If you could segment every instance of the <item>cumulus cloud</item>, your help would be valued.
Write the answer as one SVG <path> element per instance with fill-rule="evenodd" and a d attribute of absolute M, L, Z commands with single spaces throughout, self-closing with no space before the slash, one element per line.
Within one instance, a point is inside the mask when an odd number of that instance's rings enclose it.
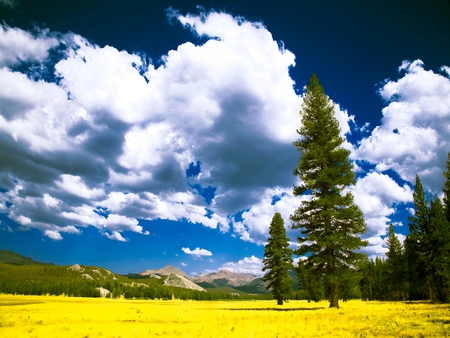
<path fill-rule="evenodd" d="M 373 172 L 357 181 L 356 185 L 352 189 L 356 203 L 360 208 L 364 215 L 368 229 L 367 236 L 377 236 L 384 235 L 389 224 L 392 220 L 388 218 L 396 212 L 396 206 L 402 203 L 413 202 L 413 192 L 407 184 L 400 186 L 392 178 L 385 174 Z"/>
<path fill-rule="evenodd" d="M 356 152 L 356 158 L 376 164 L 376 169 L 381 172 L 390 169 L 395 170 L 404 180 L 414 183 L 416 173 L 420 176 L 425 186 L 436 192 L 442 189 L 444 181 L 442 175 L 450 146 L 450 81 L 449 74 L 445 72 L 446 67 L 442 66 L 443 74 L 436 73 L 431 70 L 425 70 L 422 60 L 416 60 L 412 62 L 404 61 L 399 69 L 402 76 L 397 81 L 387 80 L 378 92 L 387 105 L 383 110 L 382 124 L 374 129 L 369 137 L 362 140 Z"/>
<path fill-rule="evenodd" d="M 230 228 L 228 215 L 251 206 L 258 198 L 258 193 L 276 184 L 282 186 L 291 183 L 290 171 L 295 163 L 295 150 L 289 145 L 296 138 L 294 125 L 298 123 L 298 109 L 301 98 L 295 94 L 289 68 L 295 65 L 294 55 L 275 40 L 263 25 L 222 13 L 211 12 L 198 15 L 177 15 L 177 20 L 194 33 L 206 37 L 206 42 L 199 46 L 188 42 L 162 56 L 163 64 L 156 68 L 145 56 L 127 53 L 110 46 L 100 47 L 75 34 L 63 34 L 44 31 L 35 34 L 2 25 L 0 34 L 1 56 L 0 111 L 1 161 L 9 165 L 2 168 L 2 201 L 12 203 L 7 216 L 23 225 L 56 232 L 64 226 L 82 227 L 95 226 L 106 231 L 108 238 L 123 240 L 120 231 L 145 232 L 135 219 L 187 219 L 191 222 L 226 231 Z M 58 83 L 48 82 L 26 73 L 14 72 L 10 66 L 26 61 L 53 62 Z M 202 173 L 187 180 L 186 171 L 190 163 L 201 160 Z M 49 60 L 49 51 L 64 44 L 65 49 L 58 51 L 60 58 Z M 214 196 L 204 199 L 202 187 L 211 187 Z M 108 213 L 107 217 L 98 213 L 97 206 Z"/>
<path fill-rule="evenodd" d="M 236 216 L 232 221 L 233 231 L 243 240 L 259 244 L 263 244 L 267 242 L 271 220 L 276 212 L 280 212 L 284 221 L 285 226 L 288 232 L 288 236 L 292 234 L 292 240 L 297 235 L 290 230 L 290 221 L 289 217 L 300 204 L 302 200 L 308 199 L 308 196 L 294 197 L 292 194 L 292 188 L 278 188 L 267 189 L 261 193 L 260 200 L 249 209 L 243 212 L 240 220 L 236 220 Z"/>
<path fill-rule="evenodd" d="M 220 269 L 225 269 L 232 272 L 237 273 L 246 273 L 253 274 L 257 276 L 261 276 L 263 274 L 262 270 L 263 266 L 262 260 L 252 255 L 251 257 L 246 257 L 236 262 L 228 262 L 222 265 Z"/>
<path fill-rule="evenodd" d="M 368 229 L 362 238 L 368 240 L 368 246 L 363 249 L 370 257 L 383 256 L 387 250 L 385 240 L 380 236 L 385 236 L 390 223 L 394 223 L 392 220 L 396 213 L 396 208 L 401 204 L 406 204 L 413 201 L 413 192 L 407 183 L 401 186 L 388 175 L 376 172 L 372 172 L 362 178 L 358 179 L 356 185 L 351 188 L 355 202 L 360 208 L 363 213 Z"/>
<path fill-rule="evenodd" d="M 79 234 L 82 228 L 93 226 L 110 239 L 126 242 L 125 231 L 148 234 L 138 219 L 186 220 L 225 232 L 232 226 L 235 235 L 247 241 L 263 245 L 267 239 L 271 218 L 276 211 L 281 212 L 288 229 L 290 215 L 304 197 L 293 198 L 291 189 L 296 178 L 291 174 L 300 156 L 291 143 L 299 137 L 294 130 L 299 127 L 301 99 L 295 92 L 289 69 L 295 65 L 295 56 L 273 37 L 264 25 L 224 13 L 204 12 L 197 15 L 172 13 L 173 18 L 195 35 L 202 37 L 202 44 L 183 43 L 163 56 L 161 64 L 155 65 L 144 55 L 120 51 L 112 46 L 100 47 L 76 34 L 62 34 L 43 30 L 33 33 L 0 25 L 0 177 L 0 211 L 22 226 L 39 229 L 45 236 L 60 241 L 65 234 Z M 379 94 L 389 103 L 384 110 L 383 124 L 356 148 L 347 143 L 355 158 L 378 164 L 377 170 L 394 169 L 407 181 L 417 171 L 426 182 L 433 180 L 440 162 L 444 163 L 448 144 L 448 77 L 425 70 L 419 61 L 402 65 L 403 78 L 385 83 Z M 355 196 L 367 213 L 372 236 L 379 236 L 393 213 L 394 204 L 406 202 L 407 187 L 394 186 L 387 178 L 373 174 L 354 188 Z M 57 83 L 13 68 L 24 62 L 51 63 Z M 336 104 L 335 111 L 343 136 L 351 131 L 352 115 Z M 391 198 L 362 185 L 377 180 L 392 187 L 400 195 Z M 195 175 L 186 175 L 192 163 L 199 163 Z M 365 203 L 370 197 L 374 200 L 374 206 Z"/>
<path fill-rule="evenodd" d="M 49 37 L 45 36 L 46 31 L 40 32 L 37 37 L 28 32 L 15 28 L 4 25 L 0 25 L 0 67 L 10 66 L 20 61 L 37 61 L 42 62 L 47 58 L 49 49 L 56 46 L 58 42 L 56 38 Z M 0 4 L 8 5 L 9 3 L 13 8 L 14 1 L 6 1 L 2 0 Z"/>
<path fill-rule="evenodd" d="M 212 254 L 209 250 L 203 249 L 201 249 L 198 247 L 193 250 L 192 250 L 187 247 L 183 247 L 182 250 L 185 253 L 189 255 L 191 255 L 198 258 L 204 256 L 212 256 Z"/>

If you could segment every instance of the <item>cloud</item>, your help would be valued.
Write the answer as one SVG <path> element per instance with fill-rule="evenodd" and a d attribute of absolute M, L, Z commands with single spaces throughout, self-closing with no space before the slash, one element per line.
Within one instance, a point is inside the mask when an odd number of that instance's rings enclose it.
<path fill-rule="evenodd" d="M 149 233 L 137 219 L 183 220 L 225 232 L 232 226 L 234 234 L 244 240 L 259 244 L 265 244 L 272 215 L 280 211 L 289 229 L 289 216 L 305 197 L 293 198 L 291 188 L 296 179 L 291 173 L 300 156 L 291 143 L 298 138 L 300 98 L 296 93 L 288 70 L 295 65 L 295 56 L 273 37 L 263 24 L 216 12 L 182 15 L 173 11 L 172 18 L 195 35 L 202 37 L 200 46 L 187 41 L 164 55 L 160 64 L 155 65 L 143 54 L 132 54 L 109 46 L 101 47 L 76 34 L 64 34 L 42 30 L 32 33 L 3 25 L 0 29 L 0 158 L 0 211 L 22 226 L 39 229 L 46 237 L 61 240 L 65 234 L 79 234 L 82 228 L 93 226 L 110 239 L 126 242 L 124 233 L 129 231 L 145 235 Z M 355 158 L 377 164 L 377 170 L 394 169 L 408 182 L 416 171 L 436 186 L 442 183 L 436 174 L 445 160 L 448 147 L 448 77 L 425 70 L 419 60 L 402 66 L 403 78 L 385 83 L 379 94 L 389 103 L 384 110 L 383 124 L 356 148 L 346 143 Z M 354 189 L 355 197 L 367 213 L 371 235 L 380 234 L 391 216 L 396 203 L 406 203 L 407 187 L 396 186 L 386 178 L 373 174 Z M 50 64 L 57 82 L 35 73 L 40 70 L 18 72 L 17 66 L 26 62 L 42 66 Z M 353 116 L 336 104 L 335 111 L 343 135 L 351 132 Z M 377 180 L 393 188 L 394 196 L 361 185 Z M 371 197 L 374 205 L 364 204 Z M 288 229 L 288 236 L 297 236 Z M 399 140 L 397 135 L 407 135 Z"/>
<path fill-rule="evenodd" d="M 222 265 L 220 269 L 225 269 L 231 272 L 238 273 L 246 273 L 253 274 L 257 276 L 261 276 L 263 274 L 262 270 L 263 266 L 262 260 L 252 255 L 251 257 L 246 257 L 236 262 L 228 262 Z"/>
<path fill-rule="evenodd" d="M 129 240 L 125 238 L 121 235 L 121 233 L 117 231 L 113 231 L 111 234 L 107 233 L 105 233 L 105 236 L 110 239 L 122 242 L 126 242 Z"/>
<path fill-rule="evenodd" d="M 266 243 L 269 236 L 269 230 L 271 221 L 275 212 L 280 212 L 284 221 L 285 226 L 289 235 L 294 239 L 297 234 L 290 230 L 290 216 L 296 208 L 300 205 L 301 201 L 310 198 L 306 196 L 296 197 L 292 196 L 292 188 L 283 188 L 279 187 L 277 188 L 267 189 L 261 193 L 260 200 L 249 209 L 243 212 L 238 221 L 236 216 L 232 220 L 233 231 L 243 240 L 262 245 Z"/>
<path fill-rule="evenodd" d="M 59 44 L 56 38 L 46 36 L 47 31 L 40 31 L 35 37 L 30 33 L 17 28 L 12 28 L 5 25 L 0 25 L 0 67 L 10 66 L 18 62 L 25 61 L 35 61 L 42 62 L 47 58 L 49 49 Z M 7 6 L 13 7 L 16 2 L 2 0 L 0 4 Z"/>
<path fill-rule="evenodd" d="M 378 93 L 387 105 L 383 110 L 382 124 L 374 129 L 369 137 L 363 139 L 355 154 L 356 158 L 376 164 L 376 169 L 381 172 L 390 169 L 395 171 L 405 180 L 414 183 L 416 174 L 419 175 L 424 185 L 435 192 L 441 190 L 444 182 L 442 174 L 450 145 L 450 81 L 448 73 L 439 74 L 429 70 L 425 70 L 422 60 L 416 60 L 412 62 L 404 61 L 398 70 L 403 76 L 396 81 L 386 80 Z M 448 67 L 444 66 L 440 69 L 444 71 Z"/>
<path fill-rule="evenodd" d="M 0 123 L 1 163 L 7 163 L 1 170 L 0 188 L 8 192 L 0 194 L 0 201 L 13 204 L 7 211 L 9 217 L 20 224 L 39 229 L 59 232 L 65 226 L 81 227 L 94 226 L 108 233 L 109 238 L 121 240 L 120 232 L 127 231 L 147 234 L 135 218 L 183 220 L 228 232 L 230 222 L 229 215 L 250 207 L 259 200 L 260 193 L 274 186 L 288 186 L 293 182 L 291 171 L 297 160 L 296 150 L 290 144 L 296 137 L 294 125 L 299 123 L 298 112 L 301 98 L 295 94 L 289 68 L 295 65 L 294 55 L 277 42 L 263 25 L 222 13 L 212 12 L 175 17 L 181 24 L 207 39 L 201 46 L 187 42 L 163 56 L 161 65 L 156 68 L 145 56 L 119 51 L 111 46 L 99 47 L 79 35 L 40 31 L 35 34 L 6 26 L 1 26 L 0 41 L 2 48 L 0 76 Z M 52 64 L 58 82 L 51 82 L 47 77 L 13 71 L 15 63 L 30 62 Z M 186 178 L 189 163 L 202 162 L 201 173 Z M 96 213 L 97 206 L 109 212 L 108 218 Z M 205 200 L 204 190 L 215 192 Z"/>
<path fill-rule="evenodd" d="M 366 233 L 360 237 L 369 241 L 369 245 L 363 249 L 370 257 L 383 256 L 387 250 L 386 248 L 385 241 L 381 236 L 385 236 L 390 223 L 394 223 L 392 218 L 395 216 L 397 206 L 401 204 L 407 204 L 413 201 L 413 192 L 407 184 L 401 186 L 386 174 L 371 172 L 364 177 L 357 180 L 356 186 L 350 188 L 354 196 L 354 200 L 363 213 L 368 229 Z"/>
<path fill-rule="evenodd" d="M 384 235 L 389 224 L 393 220 L 388 217 L 396 213 L 396 206 L 402 203 L 408 203 L 413 201 L 413 192 L 410 187 L 406 184 L 399 186 L 392 178 L 385 174 L 373 172 L 357 181 L 356 185 L 351 189 L 354 196 L 355 203 L 359 206 L 364 215 L 365 220 L 368 227 L 367 236 L 377 236 Z"/>
<path fill-rule="evenodd" d="M 201 249 L 198 247 L 193 250 L 188 249 L 190 248 L 184 247 L 183 246 L 182 251 L 185 253 L 189 255 L 191 255 L 198 258 L 204 256 L 212 256 L 212 253 L 209 251 L 205 249 Z"/>

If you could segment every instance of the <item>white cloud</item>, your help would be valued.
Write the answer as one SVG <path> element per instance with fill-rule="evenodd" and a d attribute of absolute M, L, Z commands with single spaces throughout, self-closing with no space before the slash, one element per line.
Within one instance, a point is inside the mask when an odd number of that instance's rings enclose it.
<path fill-rule="evenodd" d="M 41 32 L 40 36 L 36 37 L 31 35 L 30 33 L 17 28 L 13 28 L 0 24 L 0 67 L 10 66 L 19 61 L 27 61 L 29 60 L 42 61 L 47 58 L 49 49 L 58 45 L 57 39 L 46 36 L 45 31 Z M 13 3 L 12 1 L 3 2 L 4 4 Z"/>
<path fill-rule="evenodd" d="M 296 197 L 292 196 L 292 188 L 279 188 L 267 189 L 260 193 L 260 200 L 252 206 L 249 210 L 242 213 L 242 221 L 231 220 L 234 232 L 239 235 L 242 240 L 253 242 L 258 244 L 262 244 L 266 243 L 269 236 L 269 229 L 273 216 L 276 212 L 280 212 L 284 221 L 285 228 L 289 231 L 291 222 L 289 217 L 300 204 L 302 200 L 308 199 L 308 196 L 304 196 Z M 273 204 L 274 198 L 278 200 Z"/>
<path fill-rule="evenodd" d="M 105 236 L 110 239 L 122 242 L 126 242 L 129 240 L 125 238 L 121 235 L 121 233 L 117 231 L 113 231 L 111 234 L 107 233 L 105 233 Z"/>
<path fill-rule="evenodd" d="M 396 208 L 399 204 L 412 202 L 413 198 L 413 192 L 408 185 L 399 186 L 392 178 L 384 174 L 373 172 L 357 181 L 356 185 L 351 189 L 354 196 L 355 203 L 358 205 L 363 213 L 368 229 L 367 233 L 361 237 L 369 241 L 369 246 L 362 249 L 371 257 L 383 256 L 386 251 L 385 240 L 380 237 L 386 235 L 390 223 L 394 223 L 392 220 L 396 212 Z"/>
<path fill-rule="evenodd" d="M 44 233 L 44 235 L 54 240 L 58 241 L 63 239 L 59 232 L 55 230 L 45 230 Z"/>
<path fill-rule="evenodd" d="M 183 247 L 182 250 L 185 253 L 189 255 L 191 255 L 198 258 L 204 256 L 212 256 L 212 254 L 209 250 L 203 249 L 201 249 L 198 247 L 193 250 L 192 250 L 187 247 Z"/>
<path fill-rule="evenodd" d="M 387 81 L 379 92 L 382 98 L 388 103 L 383 110 L 382 124 L 374 129 L 369 137 L 362 140 L 360 145 L 356 152 L 356 157 L 377 164 L 377 170 L 382 171 L 389 169 L 396 171 L 404 180 L 414 183 L 416 173 L 420 176 L 425 186 L 436 192 L 442 188 L 444 182 L 442 175 L 450 146 L 450 79 L 443 75 L 425 70 L 422 61 L 417 60 L 413 62 L 404 62 L 399 70 L 405 74 L 396 81 Z M 442 69 L 447 69 L 443 65 Z"/>
<path fill-rule="evenodd" d="M 402 187 L 397 184 L 392 178 L 387 175 L 375 172 L 372 172 L 357 181 L 356 185 L 351 189 L 354 196 L 355 202 L 360 208 L 364 215 L 368 228 L 368 235 L 384 235 L 389 224 L 392 220 L 388 217 L 396 212 L 395 208 L 398 204 L 412 202 L 412 197 L 413 193 L 410 187 L 406 184 Z"/>
<path fill-rule="evenodd" d="M 291 173 L 298 160 L 298 154 L 290 143 L 299 137 L 295 131 L 300 122 L 301 98 L 295 92 L 289 70 L 295 63 L 295 56 L 278 43 L 264 25 L 222 13 L 211 12 L 198 15 L 175 15 L 182 25 L 209 39 L 200 46 L 186 42 L 166 54 L 157 69 L 142 56 L 120 51 L 111 46 L 100 47 L 75 34 L 60 35 L 42 31 L 37 37 L 25 31 L 4 26 L 0 31 L 0 98 L 0 136 L 5 145 L 0 158 L 10 169 L 4 174 L 12 178 L 0 181 L 9 191 L 0 195 L 2 211 L 22 225 L 36 228 L 56 238 L 62 233 L 79 234 L 79 227 L 95 226 L 109 238 L 124 242 L 123 231 L 147 234 L 136 218 L 182 220 L 227 232 L 231 221 L 236 236 L 261 245 L 267 240 L 271 217 L 280 211 L 289 229 L 289 216 L 305 197 L 293 198 L 291 186 L 295 179 Z M 416 100 L 416 96 L 428 97 L 423 87 L 409 98 L 407 87 L 401 81 L 416 74 L 421 79 L 431 79 L 426 83 L 440 82 L 439 99 L 445 95 L 448 78 L 423 70 L 419 64 L 403 66 L 406 76 L 397 82 L 387 83 L 380 93 L 385 97 L 401 92 L 402 104 L 411 103 L 430 108 L 445 128 L 446 101 L 434 108 L 425 100 Z M 48 51 L 62 42 L 68 46 L 67 54 L 55 63 L 59 84 L 33 80 L 24 74 L 6 68 L 19 60 L 48 61 Z M 407 200 L 402 197 L 407 188 L 393 190 L 402 196 L 390 199 L 358 186 L 355 192 L 373 199 L 375 204 L 365 206 L 372 233 L 378 233 L 386 225 L 394 204 Z M 396 168 L 397 153 L 410 151 L 408 143 L 400 144 L 396 153 L 388 154 L 384 143 L 388 138 L 377 139 L 377 128 L 368 140 L 363 140 L 357 152 L 358 157 L 381 163 L 378 168 Z M 410 138 L 423 138 L 424 130 L 433 131 L 423 145 L 424 149 L 446 140 L 436 124 L 423 124 L 429 128 L 410 133 Z M 351 115 L 336 104 L 335 111 L 343 135 L 350 132 Z M 209 205 L 193 185 L 218 188 Z M 391 103 L 385 110 L 384 126 L 405 117 L 403 105 L 395 121 L 390 110 L 396 107 Z M 185 172 L 191 162 L 201 161 L 202 173 L 187 180 Z M 106 218 L 94 212 L 98 206 L 110 213 Z M 243 210 L 241 222 L 229 216 Z M 272 206 L 273 196 L 279 196 L 280 200 Z M 13 203 L 10 208 L 2 207 L 6 201 Z M 431 155 L 422 165 L 430 165 Z M 392 184 L 385 179 L 381 183 Z"/>
<path fill-rule="evenodd" d="M 250 257 L 246 257 L 236 262 L 228 262 L 222 265 L 220 269 L 225 269 L 231 272 L 238 273 L 246 273 L 253 274 L 257 276 L 261 276 L 263 274 L 262 270 L 263 266 L 262 260 L 253 255 Z"/>
<path fill-rule="evenodd" d="M 82 177 L 64 174 L 61 177 L 61 181 L 57 181 L 56 184 L 62 189 L 69 193 L 83 198 L 95 200 L 106 194 L 103 189 L 95 189 L 97 188 L 92 189 L 88 188 L 82 180 Z"/>

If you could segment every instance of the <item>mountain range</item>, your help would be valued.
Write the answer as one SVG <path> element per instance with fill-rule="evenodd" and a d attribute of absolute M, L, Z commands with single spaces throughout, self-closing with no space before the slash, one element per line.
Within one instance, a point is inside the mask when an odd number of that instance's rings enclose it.
<path fill-rule="evenodd" d="M 266 288 L 267 284 L 255 275 L 246 273 L 237 273 L 226 270 L 221 270 L 218 272 L 203 274 L 192 277 L 180 269 L 170 265 L 157 269 L 151 269 L 145 270 L 137 274 L 129 273 L 128 277 L 134 279 L 159 278 L 164 280 L 164 285 L 179 287 L 193 290 L 237 294 L 268 294 L 269 292 Z M 16 265 L 33 265 L 54 264 L 37 262 L 32 259 L 9 250 L 0 250 L 0 263 Z M 102 268 L 90 267 L 94 272 L 100 269 L 106 270 Z M 75 266 L 80 267 L 76 264 L 68 268 L 73 270 Z M 113 279 L 114 274 L 110 273 Z M 87 279 L 87 276 L 82 277 Z"/>

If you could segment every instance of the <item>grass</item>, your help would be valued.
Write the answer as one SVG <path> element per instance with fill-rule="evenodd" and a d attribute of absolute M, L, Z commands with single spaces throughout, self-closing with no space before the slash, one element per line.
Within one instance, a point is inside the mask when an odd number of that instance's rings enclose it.
<path fill-rule="evenodd" d="M 292 301 L 280 307 L 275 305 L 275 301 L 219 301 L 215 302 L 185 301 L 157 301 L 58 297 L 50 296 L 22 296 L 0 295 L 0 337 L 173 337 L 328 337 L 450 337 L 450 306 L 446 304 L 391 302 L 372 302 L 352 301 L 341 303 L 341 309 L 328 309 L 328 302 L 312 303 L 301 301 Z"/>

